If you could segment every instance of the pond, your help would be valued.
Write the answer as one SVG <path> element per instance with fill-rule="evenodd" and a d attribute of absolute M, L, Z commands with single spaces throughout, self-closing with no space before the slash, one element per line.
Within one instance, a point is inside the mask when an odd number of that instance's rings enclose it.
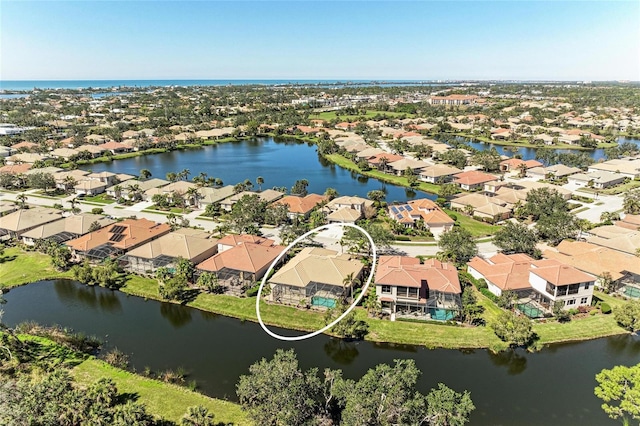
<path fill-rule="evenodd" d="M 388 201 L 403 201 L 415 198 L 425 198 L 436 199 L 435 195 L 384 183 L 343 169 L 325 160 L 317 154 L 315 146 L 292 140 L 275 140 L 271 138 L 260 138 L 244 141 L 223 143 L 198 149 L 183 150 L 118 160 L 107 163 L 101 163 L 82 166 L 84 170 L 101 171 L 138 175 L 142 168 L 149 169 L 155 177 L 164 179 L 167 173 L 189 169 L 192 177 L 202 172 L 223 180 L 224 184 L 235 184 L 250 178 L 257 190 L 256 177 L 262 176 L 265 182 L 262 188 L 270 188 L 277 186 L 292 187 L 297 179 L 307 179 L 309 183 L 308 191 L 322 194 L 329 187 L 334 188 L 342 195 L 366 197 L 367 192 L 374 190 L 382 190 L 386 192 Z"/>
<path fill-rule="evenodd" d="M 141 372 L 146 366 L 155 371 L 184 367 L 190 374 L 187 380 L 196 380 L 202 391 L 211 396 L 235 400 L 235 386 L 240 375 L 247 374 L 249 366 L 264 357 L 270 359 L 278 348 L 294 348 L 303 369 L 312 367 L 342 369 L 346 378 L 359 378 L 369 369 L 380 363 L 392 363 L 394 359 L 414 359 L 422 374 L 418 384 L 419 390 L 425 393 L 441 382 L 458 391 L 469 390 L 476 408 L 471 417 L 471 425 L 565 425 L 569 424 L 592 425 L 617 424 L 608 419 L 600 407 L 601 402 L 593 394 L 596 372 L 618 365 L 635 365 L 640 359 L 640 341 L 635 337 L 623 336 L 570 344 L 556 345 L 533 354 L 520 350 L 495 355 L 485 350 L 429 350 L 421 347 L 364 342 L 348 343 L 321 335 L 301 342 L 283 342 L 270 337 L 256 324 L 216 315 L 183 306 L 147 300 L 100 288 L 87 287 L 73 281 L 59 280 L 40 282 L 13 289 L 6 296 L 4 322 L 10 326 L 29 320 L 48 325 L 58 324 L 103 339 L 105 350 L 116 347 L 129 355 L 132 367 Z M 275 332 L 287 332 L 274 328 Z"/>
<path fill-rule="evenodd" d="M 506 146 L 498 145 L 460 137 L 457 137 L 458 140 L 466 142 L 470 146 L 481 151 L 495 148 L 500 155 L 505 155 L 509 157 L 512 157 L 518 154 L 525 160 L 536 159 L 536 152 L 538 148 L 533 148 Z M 599 148 L 598 149 L 588 150 L 557 149 L 556 152 L 573 153 L 585 153 L 596 161 L 602 160 L 606 160 L 605 149 Z M 623 137 L 619 137 L 617 140 L 618 143 L 629 142 L 640 146 L 640 139 L 627 138 Z"/>

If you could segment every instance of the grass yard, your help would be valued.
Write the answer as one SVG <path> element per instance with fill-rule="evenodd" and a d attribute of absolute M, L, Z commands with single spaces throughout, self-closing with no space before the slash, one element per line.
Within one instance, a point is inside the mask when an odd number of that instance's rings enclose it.
<path fill-rule="evenodd" d="M 9 288 L 25 284 L 42 280 L 64 278 L 72 278 L 72 274 L 70 271 L 62 272 L 58 271 L 52 266 L 50 257 L 44 254 L 36 252 L 26 252 L 16 247 L 9 247 L 4 250 L 4 254 L 0 258 L 0 288 Z"/>
<path fill-rule="evenodd" d="M 82 198 L 80 198 L 81 201 L 85 201 L 90 203 L 94 203 L 103 204 L 103 205 L 115 203 L 116 200 L 110 197 L 105 194 L 98 194 L 100 195 L 92 196 L 86 196 Z"/>
<path fill-rule="evenodd" d="M 102 377 L 110 378 L 115 382 L 119 392 L 133 394 L 139 397 L 137 401 L 145 405 L 149 412 L 168 420 L 178 423 L 189 407 L 197 405 L 202 405 L 215 415 L 214 419 L 216 423 L 231 424 L 238 426 L 251 424 L 246 415 L 237 404 L 209 397 L 176 385 L 170 384 L 140 376 L 114 367 L 100 360 L 91 357 L 72 369 L 72 375 L 76 381 L 87 386 Z"/>
<path fill-rule="evenodd" d="M 486 236 L 493 235 L 501 228 L 496 225 L 492 225 L 484 222 L 478 221 L 460 212 L 455 212 L 451 210 L 447 209 L 443 209 L 447 214 L 452 213 L 456 215 L 457 221 L 460 225 L 462 227 L 470 231 L 473 236 L 477 238 Z"/>

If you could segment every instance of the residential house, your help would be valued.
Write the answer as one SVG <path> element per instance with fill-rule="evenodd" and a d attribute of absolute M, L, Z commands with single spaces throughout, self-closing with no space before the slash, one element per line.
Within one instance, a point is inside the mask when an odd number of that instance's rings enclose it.
<path fill-rule="evenodd" d="M 640 263 L 637 256 L 587 242 L 563 240 L 557 247 L 548 249 L 543 252 L 543 258 L 553 259 L 576 268 L 591 275 L 598 277 L 596 283 L 599 287 L 603 285 L 602 278 L 609 273 L 615 287 L 624 289 L 625 286 L 634 286 L 640 289 Z"/>
<path fill-rule="evenodd" d="M 230 197 L 223 199 L 220 203 L 223 210 L 227 211 L 231 211 L 234 205 L 243 197 L 247 195 L 257 195 L 259 200 L 268 203 L 274 202 L 278 200 L 284 196 L 284 192 L 276 191 L 271 189 L 267 189 L 260 192 L 245 191 L 235 194 Z"/>
<path fill-rule="evenodd" d="M 234 195 L 234 188 L 232 185 L 228 185 L 220 188 L 203 187 L 198 189 L 199 199 L 198 199 L 200 208 L 203 208 L 210 204 L 220 203 L 221 201 Z"/>
<path fill-rule="evenodd" d="M 56 188 L 60 189 L 64 191 L 68 191 L 75 187 L 75 185 L 80 181 L 85 180 L 89 172 L 82 170 L 75 169 L 68 171 L 60 171 L 53 174 L 54 179 L 56 183 Z"/>
<path fill-rule="evenodd" d="M 175 193 L 179 194 L 184 196 L 190 188 L 197 188 L 196 184 L 189 182 L 180 180 L 163 186 L 148 189 L 144 192 L 143 199 L 146 201 L 151 201 L 154 195 L 159 194 L 164 195 L 170 197 Z"/>
<path fill-rule="evenodd" d="M 154 274 L 159 267 L 166 267 L 171 271 L 175 271 L 175 266 L 179 258 L 188 260 L 194 264 L 198 264 L 217 253 L 217 240 L 210 233 L 195 229 L 187 228 L 181 228 L 144 244 L 128 252 L 123 258 L 126 263 L 125 269 L 135 273 L 144 274 Z"/>
<path fill-rule="evenodd" d="M 422 170 L 430 166 L 428 163 L 421 161 L 414 160 L 406 158 L 401 159 L 393 162 L 388 163 L 388 168 L 396 175 L 401 176 L 405 173 L 407 169 L 411 169 L 414 173 L 414 174 L 419 175 Z"/>
<path fill-rule="evenodd" d="M 340 300 L 352 297 L 354 282 L 360 281 L 364 268 L 362 262 L 348 254 L 339 254 L 335 251 L 322 248 L 305 247 L 270 278 L 268 282 L 271 288 L 269 299 L 275 302 L 298 305 L 302 299 L 313 307 L 330 308 L 336 307 Z"/>
<path fill-rule="evenodd" d="M 328 213 L 327 217 L 328 223 L 354 223 L 361 218 L 365 216 L 367 211 L 370 211 L 373 215 L 373 202 L 370 200 L 355 196 L 341 196 L 329 201 L 323 209 Z"/>
<path fill-rule="evenodd" d="M 18 206 L 13 202 L 5 201 L 0 201 L 0 217 L 16 211 L 18 210 Z"/>
<path fill-rule="evenodd" d="M 142 219 L 127 219 L 92 232 L 66 242 L 66 245 L 69 247 L 76 258 L 99 262 L 109 258 L 117 257 L 128 251 L 133 249 L 170 232 L 172 228 L 167 223 L 159 224 L 144 218 Z"/>
<path fill-rule="evenodd" d="M 436 203 L 428 199 L 416 199 L 403 204 L 390 205 L 388 208 L 389 213 L 389 217 L 407 227 L 418 227 L 422 226 L 427 229 L 437 238 L 443 233 L 451 229 L 454 225 L 455 221 L 445 213 L 442 210 Z"/>
<path fill-rule="evenodd" d="M 475 170 L 459 173 L 453 176 L 453 182 L 459 185 L 462 189 L 467 190 L 471 190 L 483 188 L 483 186 L 486 182 L 490 182 L 496 180 L 496 176 Z"/>
<path fill-rule="evenodd" d="M 422 319 L 451 320 L 456 317 L 461 305 L 460 298 L 462 292 L 456 268 L 453 264 L 441 262 L 435 259 L 429 259 L 423 265 L 418 258 L 399 256 L 381 256 L 376 267 L 375 282 L 377 296 L 382 306 L 383 312 L 390 314 L 393 321 L 398 317 L 408 317 Z"/>
<path fill-rule="evenodd" d="M 435 183 L 445 183 L 451 181 L 453 176 L 462 172 L 461 170 L 455 167 L 450 166 L 441 164 L 437 164 L 435 165 L 423 168 L 419 173 L 420 179 L 426 182 Z"/>
<path fill-rule="evenodd" d="M 612 173 L 604 171 L 593 171 L 593 172 L 573 174 L 567 178 L 569 183 L 579 186 L 590 186 L 596 189 L 602 189 L 617 185 L 623 182 L 626 178 L 625 175 Z"/>
<path fill-rule="evenodd" d="M 239 295 L 243 293 L 246 289 L 253 286 L 261 280 L 275 259 L 284 251 L 285 247 L 268 244 L 264 242 L 260 244 L 251 242 L 245 242 L 239 241 L 239 244 L 228 249 L 221 251 L 197 265 L 197 269 L 198 273 L 207 272 L 215 273 L 219 281 L 220 285 L 226 287 L 228 292 Z"/>
<path fill-rule="evenodd" d="M 107 184 L 102 182 L 99 180 L 90 179 L 86 179 L 76 183 L 74 187 L 76 194 L 81 195 L 86 195 L 93 196 L 102 193 L 106 190 Z"/>
<path fill-rule="evenodd" d="M 147 190 L 154 188 L 158 188 L 169 184 L 169 181 L 155 178 L 149 178 L 151 179 L 144 180 L 130 179 L 112 186 L 106 188 L 107 195 L 116 198 L 122 197 L 127 199 L 131 198 L 130 188 L 137 186 L 139 189 L 141 197 Z"/>
<path fill-rule="evenodd" d="M 589 232 L 590 235 L 586 238 L 588 242 L 622 252 L 632 254 L 637 254 L 637 250 L 640 249 L 640 231 L 621 226 L 611 225 L 607 226 L 603 226 L 591 229 Z"/>
<path fill-rule="evenodd" d="M 640 157 L 636 156 L 637 157 L 627 157 L 619 159 L 614 159 L 599 163 L 594 163 L 588 167 L 588 172 L 595 172 L 599 171 L 619 174 L 625 177 L 632 179 L 640 178 Z"/>
<path fill-rule="evenodd" d="M 22 209 L 0 216 L 0 239 L 3 240 L 13 238 L 20 238 L 24 233 L 44 224 L 58 220 L 62 218 L 62 214 L 58 210 L 40 207 L 34 207 L 27 209 Z"/>
<path fill-rule="evenodd" d="M 399 160 L 401 160 L 405 157 L 399 156 L 401 155 L 392 154 L 384 152 L 379 154 L 374 155 L 366 159 L 368 163 L 371 167 L 382 171 L 386 171 L 390 169 L 390 164 Z"/>
<path fill-rule="evenodd" d="M 460 106 L 465 105 L 475 105 L 478 101 L 478 96 L 472 95 L 467 95 L 451 94 L 453 95 L 441 96 L 430 96 L 428 99 L 428 103 L 432 105 Z"/>
<path fill-rule="evenodd" d="M 519 171 L 523 166 L 525 169 L 529 169 L 537 167 L 542 167 L 543 164 L 535 160 L 524 160 L 516 158 L 510 158 L 499 163 L 500 171 L 504 172 Z"/>
<path fill-rule="evenodd" d="M 288 205 L 288 216 L 291 220 L 297 217 L 308 218 L 312 211 L 322 203 L 327 201 L 327 197 L 317 194 L 312 193 L 303 197 L 291 195 L 288 195 L 274 202 L 275 205 Z"/>
<path fill-rule="evenodd" d="M 77 150 L 69 148 L 58 148 L 51 151 L 51 155 L 55 158 L 69 159 L 70 158 L 75 156 L 79 153 Z"/>
<path fill-rule="evenodd" d="M 489 291 L 498 296 L 507 291 L 515 292 L 521 304 L 531 304 L 544 310 L 551 311 L 556 301 L 562 301 L 566 310 L 580 306 L 590 306 L 596 278 L 573 267 L 551 259 L 535 260 L 524 254 L 517 254 L 507 255 L 500 253 L 488 259 L 474 257 L 468 264 L 468 271 L 475 279 L 484 279 L 487 283 Z"/>
<path fill-rule="evenodd" d="M 80 213 L 82 214 L 68 216 L 39 226 L 28 231 L 22 234 L 22 240 L 27 245 L 33 245 L 40 240 L 50 240 L 58 243 L 62 243 L 81 236 L 89 232 L 92 226 L 96 226 L 101 228 L 112 224 L 115 221 L 104 216 L 87 213 Z"/>
<path fill-rule="evenodd" d="M 88 156 L 92 157 L 93 158 L 99 157 L 103 155 L 105 151 L 105 149 L 99 146 L 87 144 L 83 145 L 81 145 L 75 148 L 79 153 L 86 152 Z"/>

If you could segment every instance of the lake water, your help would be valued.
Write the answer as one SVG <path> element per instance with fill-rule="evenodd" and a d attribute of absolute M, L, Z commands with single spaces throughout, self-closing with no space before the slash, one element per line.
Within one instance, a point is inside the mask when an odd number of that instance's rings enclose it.
<path fill-rule="evenodd" d="M 494 147 L 500 155 L 504 155 L 512 157 L 518 154 L 525 160 L 536 159 L 536 154 L 537 148 L 516 147 L 508 146 L 504 146 L 472 140 L 469 140 L 465 138 L 459 138 L 459 140 L 466 140 L 468 145 L 478 150 L 489 150 Z M 606 160 L 605 150 L 600 148 L 599 149 L 587 150 L 581 150 L 559 149 L 555 151 L 561 152 L 582 153 L 587 154 L 596 161 L 602 160 Z M 640 146 L 640 139 L 635 139 L 621 137 L 617 139 L 617 143 L 630 142 Z"/>
<path fill-rule="evenodd" d="M 462 351 L 450 350 L 430 350 L 415 346 L 376 344 L 368 342 L 347 343 L 321 335 L 301 342 L 283 342 L 269 337 L 258 325 L 208 313 L 182 306 L 143 299 L 100 288 L 87 287 L 67 280 L 41 282 L 13 289 L 6 296 L 4 322 L 10 326 L 28 320 L 49 325 L 58 324 L 103 339 L 105 349 L 117 347 L 129 355 L 132 366 L 139 372 L 148 367 L 155 371 L 183 366 L 190 374 L 188 380 L 195 379 L 207 395 L 235 400 L 235 386 L 240 375 L 247 374 L 249 366 L 264 357 L 270 359 L 278 348 L 294 348 L 303 369 L 312 367 L 342 369 L 347 378 L 359 378 L 369 369 L 380 363 L 392 363 L 394 359 L 413 358 L 422 372 L 418 385 L 420 392 L 426 392 L 441 382 L 458 391 L 469 390 L 476 408 L 471 417 L 471 425 L 614 425 L 618 423 L 608 419 L 600 407 L 601 402 L 593 394 L 596 372 L 618 365 L 634 365 L 640 361 L 640 341 L 635 337 L 623 336 L 578 343 L 552 346 L 532 355 L 521 350 L 494 355 L 485 350 Z"/>
<path fill-rule="evenodd" d="M 105 171 L 138 175 L 141 169 L 149 169 L 155 177 L 164 178 L 168 172 L 178 172 L 186 168 L 192 172 L 190 179 L 201 172 L 223 180 L 224 184 L 235 184 L 249 178 L 258 190 L 255 179 L 261 175 L 264 179 L 263 189 L 278 186 L 292 187 L 297 179 L 307 179 L 309 183 L 308 191 L 322 194 L 329 187 L 334 188 L 342 195 L 366 197 L 367 191 L 383 189 L 387 194 L 387 201 L 403 201 L 415 198 L 437 198 L 434 194 L 413 191 L 402 187 L 388 184 L 353 173 L 330 163 L 317 155 L 316 146 L 297 141 L 276 141 L 271 138 L 259 138 L 251 140 L 225 143 L 201 148 L 176 151 L 166 153 L 142 156 L 102 163 L 81 166 L 84 170 Z"/>

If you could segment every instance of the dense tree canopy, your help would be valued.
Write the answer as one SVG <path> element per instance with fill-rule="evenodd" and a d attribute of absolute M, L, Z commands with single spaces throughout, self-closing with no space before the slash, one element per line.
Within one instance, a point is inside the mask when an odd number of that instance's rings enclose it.
<path fill-rule="evenodd" d="M 452 229 L 441 234 L 438 243 L 441 250 L 438 254 L 440 259 L 449 260 L 459 265 L 465 264 L 478 253 L 478 249 L 471 233 L 465 228 L 454 226 Z"/>
<path fill-rule="evenodd" d="M 525 253 L 533 257 L 539 257 L 540 253 L 536 248 L 536 244 L 538 239 L 535 231 L 520 223 L 507 222 L 501 226 L 494 236 L 493 241 L 494 244 L 507 254 L 518 253 Z"/>
<path fill-rule="evenodd" d="M 610 369 L 605 369 L 596 375 L 596 380 L 599 384 L 595 389 L 595 395 L 604 401 L 602 405 L 603 410 L 613 419 L 623 418 L 625 424 L 629 424 L 629 417 L 639 422 L 640 418 L 640 364 L 630 367 L 624 366 L 617 366 Z"/>

